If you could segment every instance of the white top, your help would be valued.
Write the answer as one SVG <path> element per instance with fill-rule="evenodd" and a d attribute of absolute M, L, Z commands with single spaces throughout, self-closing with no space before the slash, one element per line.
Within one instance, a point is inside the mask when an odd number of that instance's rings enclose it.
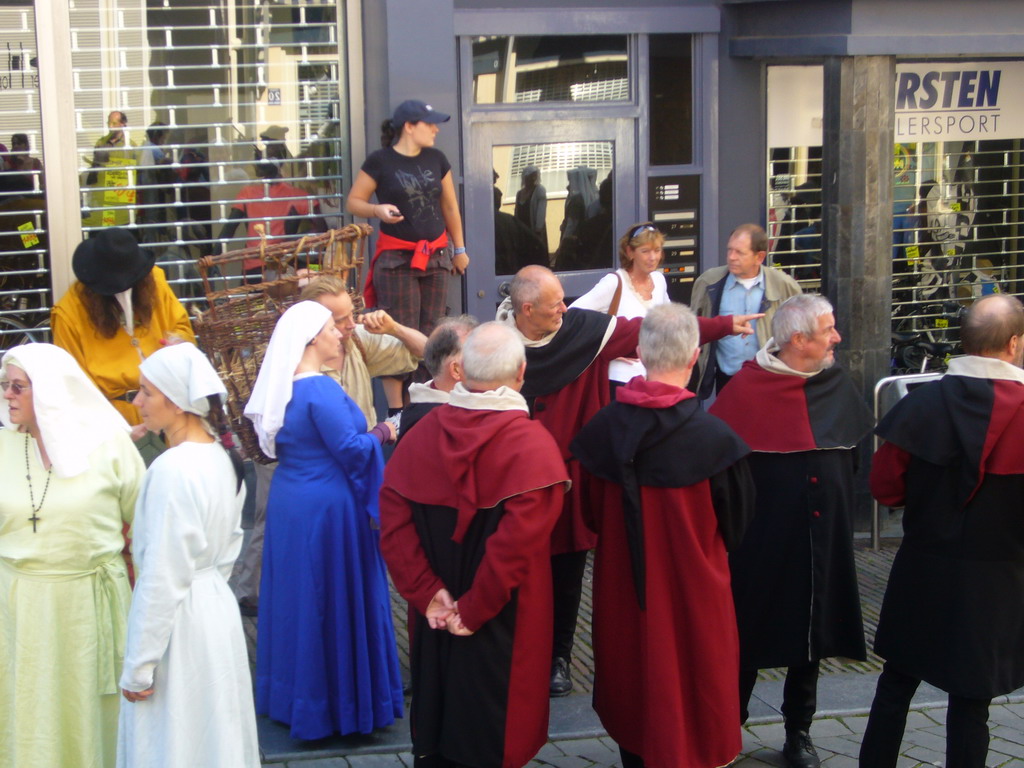
<path fill-rule="evenodd" d="M 457 382 L 450 393 L 449 402 L 451 406 L 471 410 L 490 410 L 497 411 L 520 410 L 529 414 L 529 408 L 527 402 L 519 392 L 506 386 L 502 386 L 494 390 L 489 390 L 482 392 L 471 392 L 466 389 L 462 382 Z"/>
<path fill-rule="evenodd" d="M 615 315 L 629 319 L 644 317 L 651 307 L 662 304 L 670 303 L 664 274 L 658 271 L 650 273 L 654 284 L 651 300 L 645 299 L 637 293 L 626 270 L 621 268 L 614 273 L 606 275 L 589 291 L 571 304 L 571 308 L 589 309 L 606 313 L 610 307 L 619 282 L 616 276 L 621 276 L 623 287 L 618 309 Z M 619 358 L 611 362 L 609 369 L 609 378 L 614 381 L 625 383 L 637 376 L 643 376 L 646 372 L 645 367 L 636 358 Z"/>
<path fill-rule="evenodd" d="M 450 402 L 450 392 L 433 388 L 432 380 L 425 383 L 420 383 L 414 382 L 410 384 L 408 392 L 410 404 L 421 403 L 437 403 L 444 404 Z"/>

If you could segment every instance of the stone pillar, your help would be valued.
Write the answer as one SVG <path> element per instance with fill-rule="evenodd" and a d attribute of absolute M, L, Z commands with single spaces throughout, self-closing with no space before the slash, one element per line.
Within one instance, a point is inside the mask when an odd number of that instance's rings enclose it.
<path fill-rule="evenodd" d="M 876 382 L 889 374 L 891 321 L 895 57 L 884 56 L 827 57 L 824 67 L 823 185 L 823 291 L 836 308 L 837 327 L 843 337 L 838 360 L 848 370 L 870 406 Z M 865 482 L 858 483 L 857 528 L 864 531 L 869 526 L 870 500 L 865 481 L 870 447 L 863 448 L 860 475 Z"/>

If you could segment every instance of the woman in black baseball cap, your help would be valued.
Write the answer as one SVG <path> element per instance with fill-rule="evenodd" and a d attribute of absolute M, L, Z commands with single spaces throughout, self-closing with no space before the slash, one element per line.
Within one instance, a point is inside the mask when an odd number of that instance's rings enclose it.
<path fill-rule="evenodd" d="M 401 103 L 382 127 L 382 147 L 366 159 L 347 197 L 347 209 L 356 216 L 380 219 L 380 231 L 364 294 L 367 306 L 385 309 L 399 322 L 428 334 L 445 311 L 449 274 L 462 274 L 469 263 L 450 165 L 444 154 L 433 146 L 440 124 L 450 120 L 450 116 L 419 100 L 408 100 Z M 369 201 L 375 194 L 377 203 Z"/>

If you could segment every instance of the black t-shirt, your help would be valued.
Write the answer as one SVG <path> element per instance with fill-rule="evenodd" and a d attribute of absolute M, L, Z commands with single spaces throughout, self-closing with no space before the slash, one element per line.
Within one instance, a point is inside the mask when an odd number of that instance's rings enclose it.
<path fill-rule="evenodd" d="M 361 169 L 377 182 L 376 197 L 378 202 L 396 205 L 405 218 L 397 224 L 380 223 L 381 232 L 407 241 L 434 240 L 446 229 L 440 205 L 441 181 L 451 168 L 444 154 L 439 150 L 427 147 L 414 157 L 407 157 L 390 148 L 377 150 L 367 157 Z"/>

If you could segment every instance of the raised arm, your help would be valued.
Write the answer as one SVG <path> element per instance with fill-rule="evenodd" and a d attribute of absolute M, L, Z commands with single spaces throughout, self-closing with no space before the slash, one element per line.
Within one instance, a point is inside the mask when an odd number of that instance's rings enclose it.
<path fill-rule="evenodd" d="M 403 325 L 397 322 L 385 310 L 379 310 L 361 315 L 358 319 L 367 331 L 374 334 L 386 334 L 398 339 L 415 357 L 422 359 L 427 338 L 424 334 L 417 330 Z"/>

